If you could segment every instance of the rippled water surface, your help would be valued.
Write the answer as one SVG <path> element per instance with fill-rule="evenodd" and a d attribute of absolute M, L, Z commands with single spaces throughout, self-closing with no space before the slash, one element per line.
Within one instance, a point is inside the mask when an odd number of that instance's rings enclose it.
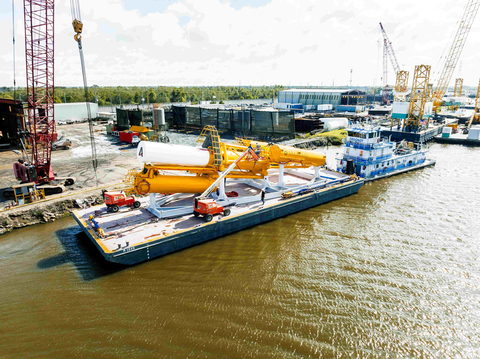
<path fill-rule="evenodd" d="M 105 262 L 71 218 L 27 228 L 0 237 L 0 358 L 133 358 L 304 358 L 480 358 L 480 148 L 432 145 L 429 156 L 437 160 L 437 166 L 366 185 L 355 195 L 145 263 L 131 267 L 118 267 Z"/>

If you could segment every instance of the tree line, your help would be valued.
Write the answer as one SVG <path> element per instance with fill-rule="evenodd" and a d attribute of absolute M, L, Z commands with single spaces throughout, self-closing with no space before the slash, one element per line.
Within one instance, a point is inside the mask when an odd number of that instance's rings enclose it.
<path fill-rule="evenodd" d="M 279 85 L 271 86 L 225 86 L 203 87 L 171 87 L 167 86 L 145 87 L 139 87 L 135 86 L 131 87 L 120 86 L 114 87 L 102 87 L 94 85 L 88 89 L 88 98 L 90 102 L 97 102 L 99 106 L 130 104 L 155 103 L 186 102 L 198 103 L 199 101 L 222 102 L 226 100 L 265 99 L 276 97 L 278 96 L 278 91 L 284 90 L 284 86 Z M 85 102 L 85 92 L 83 87 L 55 87 L 54 94 L 54 99 L 55 103 L 62 103 Z M 0 98 L 4 98 L 13 99 L 14 95 L 13 87 L 0 87 Z M 26 102 L 27 98 L 27 93 L 26 88 L 16 88 L 16 98 Z"/>

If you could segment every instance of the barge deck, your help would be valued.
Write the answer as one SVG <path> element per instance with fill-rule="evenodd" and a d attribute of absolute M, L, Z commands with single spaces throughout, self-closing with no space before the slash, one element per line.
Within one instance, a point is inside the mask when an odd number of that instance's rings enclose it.
<path fill-rule="evenodd" d="M 159 218 L 149 210 L 151 197 L 141 198 L 142 207 L 138 209 L 123 208 L 117 213 L 109 212 L 104 204 L 72 212 L 73 216 L 82 229 L 107 261 L 129 265 L 145 261 L 217 238 L 331 201 L 356 193 L 363 184 L 363 180 L 332 171 L 321 170 L 322 181 L 318 182 L 312 187 L 313 172 L 300 174 L 286 173 L 284 179 L 287 186 L 293 188 L 304 188 L 309 190 L 290 198 L 282 198 L 281 194 L 290 189 L 267 192 L 264 204 L 261 200 L 261 191 L 255 187 L 233 181 L 226 186 L 228 191 L 237 191 L 242 198 L 250 196 L 250 201 L 244 203 L 240 200 L 229 207 L 231 211 L 230 216 L 216 215 L 211 223 L 193 215 L 193 204 L 194 195 L 185 195 L 164 205 L 167 213 L 169 208 L 192 208 L 191 213 L 171 218 Z M 273 174 L 268 180 L 274 181 L 277 176 Z"/>

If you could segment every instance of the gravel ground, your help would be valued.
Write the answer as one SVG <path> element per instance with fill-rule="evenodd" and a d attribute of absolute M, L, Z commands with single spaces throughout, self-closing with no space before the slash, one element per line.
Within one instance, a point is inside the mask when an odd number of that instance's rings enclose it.
<path fill-rule="evenodd" d="M 69 125 L 56 126 L 59 137 L 63 136 L 72 141 L 72 147 L 67 150 L 57 150 L 52 152 L 52 167 L 58 177 L 76 177 L 76 183 L 68 188 L 73 190 L 95 186 L 95 176 L 92 165 L 88 123 L 77 123 Z M 135 148 L 127 144 L 122 144 L 115 137 L 106 135 L 105 126 L 99 125 L 94 127 L 98 163 L 97 174 L 99 185 L 123 180 L 130 169 L 140 170 L 142 166 L 136 159 Z M 13 165 L 21 156 L 11 149 L 0 152 L 0 191 L 19 182 L 14 178 Z M 194 145 L 197 135 L 173 133 L 168 133 L 170 143 Z M 0 200 L 4 201 L 3 196 Z"/>

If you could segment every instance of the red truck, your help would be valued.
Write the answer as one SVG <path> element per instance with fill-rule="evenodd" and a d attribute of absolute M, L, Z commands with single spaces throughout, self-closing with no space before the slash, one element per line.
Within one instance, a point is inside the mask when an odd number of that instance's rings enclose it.
<path fill-rule="evenodd" d="M 139 208 L 141 205 L 140 201 L 136 200 L 134 196 L 125 197 L 127 196 L 124 193 L 120 192 L 104 192 L 104 201 L 108 209 L 112 210 L 113 213 L 118 212 L 119 208 L 123 206 L 129 206 L 135 208 Z"/>
<path fill-rule="evenodd" d="M 231 210 L 222 206 L 217 204 L 217 202 L 213 199 L 197 199 L 196 197 L 194 205 L 194 215 L 197 217 L 204 216 L 206 222 L 212 221 L 214 215 L 222 213 L 225 217 L 231 214 Z"/>

